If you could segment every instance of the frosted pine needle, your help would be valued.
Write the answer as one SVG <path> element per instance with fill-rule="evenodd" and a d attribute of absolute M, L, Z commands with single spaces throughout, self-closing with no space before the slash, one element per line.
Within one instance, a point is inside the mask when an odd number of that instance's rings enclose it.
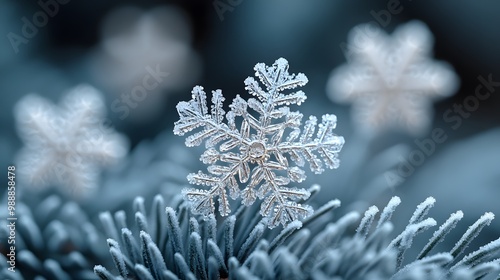
<path fill-rule="evenodd" d="M 212 91 L 211 108 L 207 104 L 207 95 L 201 86 L 193 87 L 192 100 L 177 105 L 180 120 L 175 123 L 174 131 L 175 135 L 183 135 L 201 127 L 201 130 L 187 137 L 186 142 L 187 147 L 197 146 L 205 142 L 207 149 L 201 156 L 200 160 L 208 166 L 208 173 L 201 172 L 189 174 L 188 179 L 191 184 L 207 186 L 208 190 L 190 188 L 183 191 L 185 198 L 191 203 L 193 212 L 207 216 L 215 212 L 215 198 L 218 197 L 219 211 L 222 216 L 226 216 L 231 212 L 227 191 L 233 199 L 241 198 L 244 205 L 248 206 L 253 204 L 257 198 L 262 200 L 260 215 L 268 218 L 268 226 L 272 228 L 280 224 L 285 225 L 300 218 L 309 216 L 313 211 L 310 206 L 297 203 L 296 201 L 306 199 L 310 194 L 306 189 L 288 188 L 291 182 L 301 183 L 306 177 L 303 167 L 307 161 L 312 172 L 318 174 L 323 172 L 325 168 L 333 169 L 339 166 L 338 154 L 344 143 L 343 137 L 337 136 L 333 133 L 336 123 L 336 115 L 324 115 L 319 125 L 316 117 L 310 116 L 301 131 L 300 127 L 303 116 L 300 112 L 291 110 L 288 106 L 294 104 L 299 105 L 307 99 L 303 91 L 287 93 L 284 91 L 305 85 L 308 81 L 304 74 L 288 74 L 288 61 L 280 57 L 271 67 L 259 62 L 255 67 L 256 74 L 264 88 L 251 76 L 245 80 L 245 89 L 256 98 L 245 100 L 238 95 L 229 106 L 230 110 L 226 113 L 223 108 L 224 98 L 220 90 Z M 291 130 L 286 137 L 284 132 Z M 239 189 L 243 184 L 244 190 Z M 291 165 L 290 160 L 295 164 Z"/>
<path fill-rule="evenodd" d="M 16 120 L 19 133 L 25 144 L 24 148 L 19 155 L 18 164 L 21 179 L 25 178 L 28 185 L 36 187 L 45 187 L 55 185 L 73 194 L 81 195 L 97 186 L 100 167 L 108 165 L 125 156 L 127 149 L 127 142 L 124 136 L 116 133 L 103 125 L 105 109 L 104 101 L 96 89 L 86 85 L 82 85 L 72 90 L 63 100 L 59 108 L 45 99 L 34 94 L 26 96 L 16 106 Z"/>
<path fill-rule="evenodd" d="M 419 254 L 417 259 L 421 259 L 425 257 L 438 243 L 443 241 L 448 233 L 450 232 L 463 217 L 463 211 L 458 211 L 452 214 L 451 214 L 449 219 L 442 224 L 437 231 L 435 231 L 432 237 Z"/>
<path fill-rule="evenodd" d="M 478 235 L 484 227 L 490 225 L 495 216 L 492 212 L 487 212 L 479 218 L 474 224 L 470 226 L 466 232 L 456 244 L 450 252 L 454 257 L 459 256 L 467 247 Z"/>
<path fill-rule="evenodd" d="M 327 86 L 329 94 L 333 101 L 345 103 L 354 103 L 353 118 L 361 129 L 370 132 L 377 132 L 385 128 L 396 127 L 412 133 L 421 133 L 427 128 L 432 118 L 431 109 L 432 100 L 450 96 L 456 90 L 458 83 L 458 78 L 449 65 L 443 62 L 436 62 L 431 59 L 433 39 L 431 33 L 423 23 L 415 21 L 400 27 L 390 36 L 377 27 L 362 25 L 354 28 L 350 35 L 348 42 L 348 54 L 349 63 L 334 70 Z"/>
<path fill-rule="evenodd" d="M 368 234 L 374 220 L 379 210 L 376 206 L 371 206 L 365 213 L 356 231 L 358 237 L 366 238 Z"/>
<path fill-rule="evenodd" d="M 234 215 L 220 223 L 211 215 L 206 221 L 185 212 L 186 202 L 181 203 L 174 208 L 166 207 L 166 211 L 154 214 L 156 209 L 165 209 L 165 201 L 158 195 L 145 218 L 152 225 L 168 218 L 175 226 L 157 235 L 153 231 L 138 233 L 141 226 L 136 219 L 130 223 L 125 222 L 114 223 L 112 219 L 101 219 L 107 232 L 114 234 L 123 226 L 122 232 L 128 233 L 127 238 L 119 238 L 114 242 L 108 239 L 110 259 L 105 266 L 95 266 L 94 271 L 103 280 L 122 280 L 121 274 L 133 279 L 319 279 L 362 279 L 379 280 L 424 279 L 428 280 L 447 279 L 498 279 L 499 267 L 500 238 L 461 258 L 454 257 L 451 251 L 436 253 L 426 244 L 426 257 L 414 259 L 412 255 L 417 252 L 411 242 L 437 223 L 426 214 L 435 199 L 429 198 L 416 209 L 414 223 L 409 223 L 402 233 L 396 232 L 389 218 L 401 201 L 396 197 L 392 198 L 379 216 L 375 207 L 368 208 L 363 219 L 358 212 L 350 212 L 336 219 L 325 212 L 314 224 L 297 221 L 291 222 L 281 230 L 264 228 L 264 223 L 255 219 L 259 207 L 244 207 L 238 215 Z M 450 223 L 461 217 L 462 212 L 456 212 L 440 227 L 438 236 L 445 238 L 442 232 L 451 230 Z M 407 261 L 403 262 L 406 249 L 413 249 Z M 350 231 L 357 226 L 364 231 L 354 234 Z M 488 214 L 478 219 L 483 222 L 492 216 Z M 375 223 L 378 216 L 379 222 Z"/>
<path fill-rule="evenodd" d="M 401 202 L 401 199 L 397 196 L 393 196 L 387 205 L 383 210 L 380 216 L 380 218 L 378 222 L 377 227 L 378 228 L 390 220 L 394 212 Z"/>

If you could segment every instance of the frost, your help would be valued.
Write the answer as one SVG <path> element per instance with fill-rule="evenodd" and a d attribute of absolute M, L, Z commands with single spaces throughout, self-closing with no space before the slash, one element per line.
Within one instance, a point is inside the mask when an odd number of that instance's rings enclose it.
<path fill-rule="evenodd" d="M 205 142 L 207 149 L 199 159 L 208 166 L 208 173 L 201 172 L 189 174 L 188 181 L 192 184 L 207 186 L 208 190 L 191 188 L 183 190 L 184 197 L 191 203 L 194 212 L 207 216 L 215 212 L 215 198 L 218 197 L 219 211 L 222 216 L 226 216 L 231 212 L 227 192 L 234 199 L 241 198 L 244 205 L 252 205 L 258 197 L 262 201 L 260 214 L 268 219 L 268 226 L 272 228 L 281 223 L 285 225 L 302 217 L 308 216 L 313 212 L 310 206 L 300 204 L 294 201 L 307 199 L 310 194 L 307 190 L 286 187 L 292 182 L 302 182 L 306 177 L 303 167 L 307 161 L 312 172 L 318 174 L 323 172 L 325 168 L 333 169 L 339 166 L 338 154 L 344 143 L 343 137 L 337 136 L 333 133 L 336 123 L 336 115 L 323 115 L 320 124 L 315 116 L 309 117 L 301 130 L 302 113 L 290 111 L 289 105 L 295 104 L 299 105 L 307 99 L 303 91 L 287 93 L 283 91 L 306 85 L 308 81 L 304 74 L 288 74 L 288 61 L 280 57 L 271 67 L 258 62 L 254 70 L 264 88 L 254 78 L 249 77 L 245 80 L 246 90 L 255 97 L 245 100 L 238 95 L 229 106 L 230 110 L 226 113 L 223 108 L 224 98 L 220 90 L 213 91 L 210 109 L 207 104 L 207 95 L 201 86 L 193 87 L 192 100 L 177 105 L 180 120 L 175 123 L 174 131 L 175 135 L 183 135 L 196 129 L 197 132 L 187 137 L 185 143 L 188 147 L 197 146 Z M 250 113 L 250 109 L 257 114 Z M 289 133 L 285 136 L 287 128 Z"/>
<path fill-rule="evenodd" d="M 380 216 L 380 218 L 378 222 L 377 227 L 378 228 L 390 220 L 397 207 L 401 204 L 401 199 L 397 196 L 393 196 L 387 205 L 383 210 Z"/>
<path fill-rule="evenodd" d="M 432 237 L 422 250 L 417 257 L 417 259 L 421 259 L 425 257 L 438 243 L 443 241 L 448 233 L 450 232 L 463 217 L 463 211 L 458 211 L 452 214 L 451 214 L 449 219 L 442 224 L 437 231 L 435 231 Z M 450 254 L 452 257 L 454 255 Z"/>
<path fill-rule="evenodd" d="M 358 227 L 356 231 L 358 237 L 366 238 L 368 234 L 376 215 L 379 211 L 379 209 L 375 206 L 371 206 L 365 213 L 365 214 Z"/>
<path fill-rule="evenodd" d="M 376 27 L 366 25 L 358 26 L 351 32 L 349 40 L 350 59 L 349 63 L 335 70 L 332 74 L 328 83 L 327 89 L 332 100 L 337 102 L 354 104 L 353 117 L 359 127 L 365 131 L 376 132 L 388 127 L 396 127 L 406 130 L 411 133 L 422 133 L 428 126 L 432 117 L 431 110 L 432 100 L 449 96 L 454 93 L 458 85 L 458 79 L 450 66 L 443 62 L 437 62 L 430 59 L 433 41 L 432 35 L 428 29 L 422 22 L 413 21 L 397 29 L 391 37 Z"/>
<path fill-rule="evenodd" d="M 114 132 L 105 126 L 103 119 L 105 111 L 104 102 L 100 94 L 93 87 L 82 85 L 72 90 L 63 100 L 59 108 L 43 98 L 33 94 L 23 98 L 16 106 L 16 120 L 19 133 L 25 144 L 24 148 L 20 153 L 18 160 L 20 179 L 26 179 L 26 184 L 36 187 L 46 187 L 56 185 L 75 195 L 81 195 L 97 186 L 100 166 L 106 166 L 125 156 L 127 149 L 127 141 L 123 136 Z"/>
<path fill-rule="evenodd" d="M 479 218 L 474 224 L 470 226 L 466 232 L 461 238 L 455 245 L 450 252 L 454 257 L 460 255 L 474 239 L 478 236 L 481 231 L 485 226 L 489 226 L 492 221 L 495 217 L 493 213 L 487 212 Z"/>

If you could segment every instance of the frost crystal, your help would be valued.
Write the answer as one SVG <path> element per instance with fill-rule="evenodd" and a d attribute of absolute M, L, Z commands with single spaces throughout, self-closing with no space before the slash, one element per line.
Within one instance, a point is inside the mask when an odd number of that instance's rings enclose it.
<path fill-rule="evenodd" d="M 99 173 L 98 167 L 112 163 L 126 154 L 127 142 L 124 137 L 103 126 L 103 117 L 105 110 L 104 101 L 99 93 L 93 87 L 81 85 L 70 92 L 64 99 L 59 108 L 43 98 L 33 94 L 25 97 L 16 105 L 16 118 L 19 133 L 25 144 L 24 148 L 20 153 L 18 160 L 19 170 L 28 185 L 42 187 L 57 185 L 77 195 L 83 194 L 87 191 L 96 187 Z"/>
<path fill-rule="evenodd" d="M 376 27 L 365 25 L 358 26 L 351 32 L 347 52 L 349 63 L 335 70 L 332 74 L 328 83 L 327 89 L 333 101 L 345 103 L 354 103 L 353 118 L 363 131 L 375 132 L 387 127 L 398 127 L 417 134 L 425 131 L 431 120 L 431 100 L 445 97 L 454 93 L 458 84 L 458 79 L 452 69 L 446 63 L 433 61 L 430 57 L 433 43 L 432 35 L 428 29 L 423 23 L 414 21 L 398 28 L 391 37 Z"/>
<path fill-rule="evenodd" d="M 268 225 L 271 229 L 281 223 L 285 225 L 300 218 L 310 215 L 313 211 L 310 206 L 295 202 L 308 198 L 310 193 L 304 189 L 286 188 L 291 182 L 302 182 L 306 177 L 305 172 L 302 168 L 307 160 L 312 172 L 318 174 L 324 172 L 324 167 L 332 169 L 339 166 L 338 154 L 344 143 L 343 137 L 337 136 L 333 133 L 336 123 L 336 115 L 323 115 L 321 122 L 318 126 L 316 117 L 310 115 L 301 132 L 300 126 L 303 115 L 299 112 L 291 111 L 288 105 L 295 104 L 299 105 L 307 99 L 303 91 L 288 93 L 283 91 L 305 85 L 308 81 L 304 74 L 288 74 L 288 61 L 280 57 L 271 67 L 259 62 L 254 68 L 255 74 L 266 89 L 263 89 L 254 78 L 249 77 L 245 80 L 246 90 L 255 97 L 245 100 L 238 95 L 229 106 L 230 110 L 226 113 L 223 108 L 224 97 L 219 89 L 212 92 L 212 107 L 208 108 L 206 94 L 201 86 L 193 87 L 192 100 L 177 105 L 180 120 L 175 123 L 174 131 L 175 135 L 183 135 L 200 127 L 204 128 L 186 138 L 187 147 L 198 146 L 205 140 L 207 149 L 201 156 L 200 160 L 208 166 L 208 173 L 200 172 L 189 174 L 188 179 L 191 184 L 209 186 L 209 190 L 191 188 L 183 190 L 184 198 L 191 203 L 193 212 L 207 216 L 215 212 L 214 198 L 218 197 L 220 215 L 226 216 L 231 212 L 226 188 L 233 199 L 241 198 L 244 205 L 248 206 L 253 204 L 257 198 L 262 199 L 260 214 L 268 219 Z M 248 107 L 259 115 L 256 117 L 249 112 Z M 285 132 L 288 128 L 292 131 L 285 138 Z M 289 165 L 289 159 L 294 162 L 295 166 Z M 240 190 L 240 183 L 245 185 L 244 189 Z M 225 116 L 227 124 L 223 122 Z"/>

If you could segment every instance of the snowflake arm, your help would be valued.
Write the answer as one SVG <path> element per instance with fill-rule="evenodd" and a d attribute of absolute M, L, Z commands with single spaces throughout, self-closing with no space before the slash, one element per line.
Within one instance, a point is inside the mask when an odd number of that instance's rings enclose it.
<path fill-rule="evenodd" d="M 297 132 L 289 135 L 288 141 L 282 143 L 277 146 L 278 150 L 284 152 L 288 153 L 298 166 L 304 166 L 304 157 L 310 164 L 310 168 L 314 173 L 319 174 L 324 171 L 322 160 L 317 157 L 313 152 L 317 150 L 326 166 L 331 169 L 338 168 L 339 164 L 338 155 L 344 143 L 343 137 L 334 136 L 333 133 L 336 123 L 336 115 L 324 115 L 315 139 L 313 139 L 317 124 L 317 118 L 312 115 L 306 123 L 299 141 L 293 142 L 298 136 Z"/>
<path fill-rule="evenodd" d="M 180 102 L 177 107 L 180 118 L 174 125 L 174 134 L 179 135 L 194 132 L 186 138 L 186 146 L 197 146 L 205 142 L 207 149 L 199 159 L 208 166 L 207 173 L 201 172 L 189 174 L 188 180 L 191 184 L 209 187 L 209 190 L 189 188 L 183 191 L 185 199 L 191 203 L 193 212 L 208 216 L 215 212 L 215 200 L 218 196 L 219 212 L 223 217 L 231 213 L 227 192 L 232 199 L 241 198 L 242 203 L 247 206 L 251 205 L 258 199 L 263 201 L 261 205 L 261 215 L 267 218 L 269 228 L 280 224 L 285 225 L 300 218 L 307 217 L 313 212 L 311 206 L 298 204 L 296 201 L 308 199 L 310 193 L 306 190 L 287 187 L 292 182 L 302 182 L 306 178 L 305 171 L 300 168 L 306 161 L 310 163 L 311 170 L 318 174 L 324 171 L 324 166 L 331 169 L 339 167 L 337 155 L 344 142 L 343 138 L 333 133 L 337 118 L 333 115 L 324 115 L 319 126 L 315 117 L 311 117 L 306 122 L 301 134 L 302 113 L 290 111 L 289 105 L 294 104 L 299 105 L 307 99 L 303 91 L 287 93 L 283 92 L 304 85 L 308 82 L 304 74 L 288 74 L 288 61 L 280 57 L 271 67 L 260 63 L 255 66 L 255 74 L 265 88 L 262 88 L 257 80 L 250 77 L 245 80 L 245 89 L 256 98 L 245 100 L 237 95 L 229 106 L 230 110 L 226 113 L 223 108 L 224 98 L 220 90 L 212 91 L 210 111 L 206 94 L 199 85 L 193 88 L 191 101 Z M 299 166 L 290 166 L 288 158 L 289 158 Z M 286 131 L 292 129 L 285 140 Z"/>
<path fill-rule="evenodd" d="M 188 102 L 180 102 L 177 106 L 177 110 L 181 119 L 175 123 L 174 134 L 182 136 L 186 133 L 194 130 L 199 127 L 204 127 L 203 130 L 187 137 L 185 144 L 189 147 L 198 146 L 207 138 L 211 138 L 206 142 L 208 147 L 214 146 L 220 141 L 231 138 L 231 139 L 240 141 L 243 140 L 241 136 L 236 133 L 225 124 L 223 122 L 224 111 L 222 108 L 222 103 L 224 99 L 220 90 L 214 91 L 212 100 L 214 103 L 212 106 L 211 114 L 208 113 L 208 107 L 206 101 L 206 94 L 201 86 L 197 86 L 193 88 L 192 95 L 192 99 Z"/>

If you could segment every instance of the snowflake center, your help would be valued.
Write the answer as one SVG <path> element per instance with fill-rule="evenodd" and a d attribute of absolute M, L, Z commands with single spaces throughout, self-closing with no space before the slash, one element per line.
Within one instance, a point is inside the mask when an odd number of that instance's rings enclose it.
<path fill-rule="evenodd" d="M 253 160 L 262 159 L 266 154 L 266 149 L 265 144 L 259 141 L 253 141 L 250 145 L 248 149 L 248 154 Z"/>

